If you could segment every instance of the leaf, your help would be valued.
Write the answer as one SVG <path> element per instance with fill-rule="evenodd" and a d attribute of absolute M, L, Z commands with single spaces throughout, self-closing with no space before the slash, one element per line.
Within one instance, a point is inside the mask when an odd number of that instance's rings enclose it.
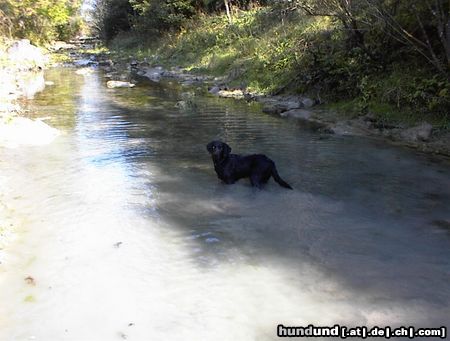
<path fill-rule="evenodd" d="M 439 95 L 439 97 L 446 97 L 448 94 L 448 88 L 443 88 L 445 89 L 440 90 Z"/>
<path fill-rule="evenodd" d="M 34 302 L 36 301 L 35 297 L 33 295 L 29 295 L 24 298 L 24 302 L 30 302 L 28 303 Z"/>

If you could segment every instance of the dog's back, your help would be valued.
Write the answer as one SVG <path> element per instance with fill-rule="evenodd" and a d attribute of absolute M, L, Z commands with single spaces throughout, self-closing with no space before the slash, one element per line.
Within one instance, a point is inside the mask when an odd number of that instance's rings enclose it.
<path fill-rule="evenodd" d="M 258 172 L 260 173 L 265 171 L 270 168 L 273 161 L 263 154 L 255 154 L 243 156 L 235 154 L 231 154 L 229 157 L 234 159 L 235 167 L 238 172 L 243 174 L 242 177 L 248 177 L 254 172 Z"/>

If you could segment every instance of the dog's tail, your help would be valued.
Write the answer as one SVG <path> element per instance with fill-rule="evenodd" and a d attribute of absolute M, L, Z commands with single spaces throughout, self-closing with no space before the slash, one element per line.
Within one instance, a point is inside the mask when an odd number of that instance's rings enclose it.
<path fill-rule="evenodd" d="M 285 188 L 290 189 L 292 190 L 293 188 L 286 182 L 280 177 L 277 171 L 275 164 L 273 164 L 272 171 L 272 176 L 277 183 L 281 186 Z"/>

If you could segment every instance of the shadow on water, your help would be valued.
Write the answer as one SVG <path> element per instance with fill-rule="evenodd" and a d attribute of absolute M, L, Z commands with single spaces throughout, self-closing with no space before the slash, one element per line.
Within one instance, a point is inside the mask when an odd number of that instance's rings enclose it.
<path fill-rule="evenodd" d="M 233 264 L 239 262 L 280 267 L 300 278 L 309 275 L 310 268 L 303 269 L 302 262 L 322 271 L 324 283 L 331 278 L 352 294 L 353 301 L 391 302 L 398 305 L 411 302 L 437 308 L 434 316 L 430 310 L 424 320 L 444 323 L 441 309 L 448 311 L 450 300 L 449 276 L 450 266 L 449 237 L 436 228 L 433 219 L 448 219 L 450 203 L 450 178 L 447 165 L 409 151 L 386 146 L 381 143 L 358 138 L 343 138 L 314 134 L 300 128 L 296 122 L 263 115 L 251 105 L 197 95 L 195 90 L 155 84 L 139 89 L 137 94 L 126 91 L 113 93 L 107 109 L 120 114 L 127 126 L 107 124 L 106 136 L 114 137 L 125 128 L 128 141 L 142 141 L 117 154 L 127 163 L 142 167 L 149 163 L 159 171 L 149 182 L 158 191 L 157 212 L 168 225 L 181 231 L 180 242 L 189 245 L 195 265 L 207 269 L 223 262 Z M 286 191 L 271 182 L 264 191 L 253 190 L 245 180 L 231 187 L 222 185 L 217 180 L 205 148 L 206 143 L 217 138 L 227 141 L 237 153 L 264 152 L 276 161 L 281 174 L 294 186 L 295 192 Z M 303 284 L 326 290 L 326 284 L 304 280 Z M 176 103 L 190 97 L 190 107 L 179 108 Z"/>
<path fill-rule="evenodd" d="M 203 273 L 229 275 L 230 285 L 238 287 L 241 283 L 233 283 L 234 271 L 221 273 L 219 269 L 244 267 L 251 273 L 266 269 L 280 280 L 263 283 L 265 276 L 255 277 L 255 287 L 266 286 L 288 301 L 296 302 L 295 293 L 302 292 L 306 308 L 297 312 L 310 322 L 320 321 L 369 324 L 384 323 L 432 326 L 447 325 L 450 312 L 450 235 L 445 227 L 450 218 L 450 168 L 449 163 L 366 139 L 327 136 L 305 130 L 295 121 L 261 114 L 257 105 L 205 96 L 201 89 L 185 88 L 172 84 L 143 84 L 133 89 L 106 89 L 98 72 L 83 79 L 67 70 L 53 75 L 66 84 L 39 95 L 34 104 L 39 116 L 63 106 L 62 114 L 51 116 L 50 123 L 68 132 L 66 138 L 80 154 L 75 161 L 76 168 L 68 170 L 74 180 L 84 165 L 94 168 L 101 177 L 102 169 L 117 168 L 126 175 L 127 191 L 131 198 L 143 198 L 120 203 L 149 221 L 156 221 L 159 231 L 170 235 L 170 244 L 187 250 L 187 263 Z M 245 180 L 231 186 L 222 185 L 217 179 L 205 147 L 210 140 L 219 138 L 227 142 L 238 154 L 265 153 L 276 162 L 280 175 L 294 187 L 294 191 L 284 190 L 271 180 L 264 190 L 254 190 Z M 100 178 L 91 178 L 88 186 L 100 186 L 102 195 L 111 196 L 116 191 Z M 80 212 L 90 208 L 80 205 Z M 319 314 L 330 318 L 321 321 Z"/>

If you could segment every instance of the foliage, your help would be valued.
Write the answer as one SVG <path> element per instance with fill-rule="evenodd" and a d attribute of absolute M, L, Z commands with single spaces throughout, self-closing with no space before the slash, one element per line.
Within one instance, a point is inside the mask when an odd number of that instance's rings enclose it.
<path fill-rule="evenodd" d="M 450 80 L 450 2 L 443 0 L 426 0 L 422 2 L 413 2 L 399 1 L 395 2 L 384 0 L 364 0 L 368 10 L 367 17 L 372 25 L 377 25 L 377 30 L 384 33 L 389 39 L 394 40 L 410 49 L 415 53 L 420 55 L 442 75 L 446 77 Z"/>
<path fill-rule="evenodd" d="M 94 27 L 102 38 L 109 41 L 121 32 L 126 32 L 132 30 L 138 34 L 145 35 L 143 34 L 157 35 L 162 32 L 179 29 L 187 20 L 196 14 L 200 4 L 196 2 L 198 0 L 98 0 L 95 5 L 93 15 L 95 19 L 95 23 Z"/>
<path fill-rule="evenodd" d="M 82 0 L 3 0 L 0 4 L 0 34 L 12 38 L 27 38 L 36 43 L 41 43 L 55 39 L 63 40 L 69 38 L 77 33 L 81 26 L 81 19 L 78 14 Z"/>
<path fill-rule="evenodd" d="M 397 48 L 405 47 L 408 52 L 417 54 L 422 57 L 439 72 L 450 80 L 450 2 L 443 0 L 409 1 L 401 0 L 296 0 L 297 6 L 311 16 L 325 16 L 332 17 L 339 21 L 345 34 L 348 48 L 359 47 L 364 49 L 371 53 L 371 48 L 375 48 L 379 53 L 382 48 L 388 53 L 392 53 Z"/>
<path fill-rule="evenodd" d="M 141 32 L 152 31 L 161 32 L 180 28 L 186 20 L 194 16 L 196 12 L 195 3 L 193 0 L 155 0 L 151 1 L 145 0 L 131 0 L 130 2 L 133 8 L 136 12 L 135 23 L 135 29 Z"/>
<path fill-rule="evenodd" d="M 127 31 L 131 29 L 131 18 L 134 12 L 129 0 L 97 0 L 94 7 L 94 28 L 104 40 L 109 41 L 119 33 L 123 31 Z"/>
<path fill-rule="evenodd" d="M 377 88 L 378 93 L 377 96 L 388 103 L 394 104 L 397 108 L 406 107 L 415 109 L 414 111 L 425 115 L 430 112 L 440 113 L 442 115 L 447 115 L 450 104 L 450 83 L 438 75 L 429 76 L 429 71 L 421 73 L 420 71 L 415 74 L 410 73 L 400 66 L 399 70 L 392 73 L 386 78 L 381 81 Z"/>
<path fill-rule="evenodd" d="M 163 11 L 162 0 L 135 1 L 130 2 L 135 10 L 130 31 L 121 33 L 113 42 L 113 46 L 118 49 L 128 48 L 127 52 L 167 66 L 181 66 L 196 72 L 205 72 L 215 75 L 226 76 L 229 83 L 253 91 L 275 94 L 283 92 L 295 92 L 312 96 L 320 102 L 350 101 L 359 113 L 382 108 L 394 113 L 407 112 L 416 117 L 432 120 L 432 116 L 447 117 L 450 104 L 449 67 L 447 61 L 447 48 L 442 38 L 443 28 L 450 32 L 449 24 L 442 26 L 443 21 L 448 19 L 448 5 L 440 0 L 411 3 L 405 0 L 275 0 L 264 6 L 243 10 L 237 10 L 237 2 L 229 2 L 234 5 L 233 20 L 231 24 L 219 2 L 215 3 L 222 13 L 210 14 L 205 2 L 201 6 L 196 2 L 190 2 L 191 6 L 202 9 L 199 13 L 173 11 L 184 14 L 181 20 L 170 22 L 170 16 L 166 16 L 164 25 L 156 23 L 158 11 Z M 191 15 L 195 20 L 188 20 Z"/>

